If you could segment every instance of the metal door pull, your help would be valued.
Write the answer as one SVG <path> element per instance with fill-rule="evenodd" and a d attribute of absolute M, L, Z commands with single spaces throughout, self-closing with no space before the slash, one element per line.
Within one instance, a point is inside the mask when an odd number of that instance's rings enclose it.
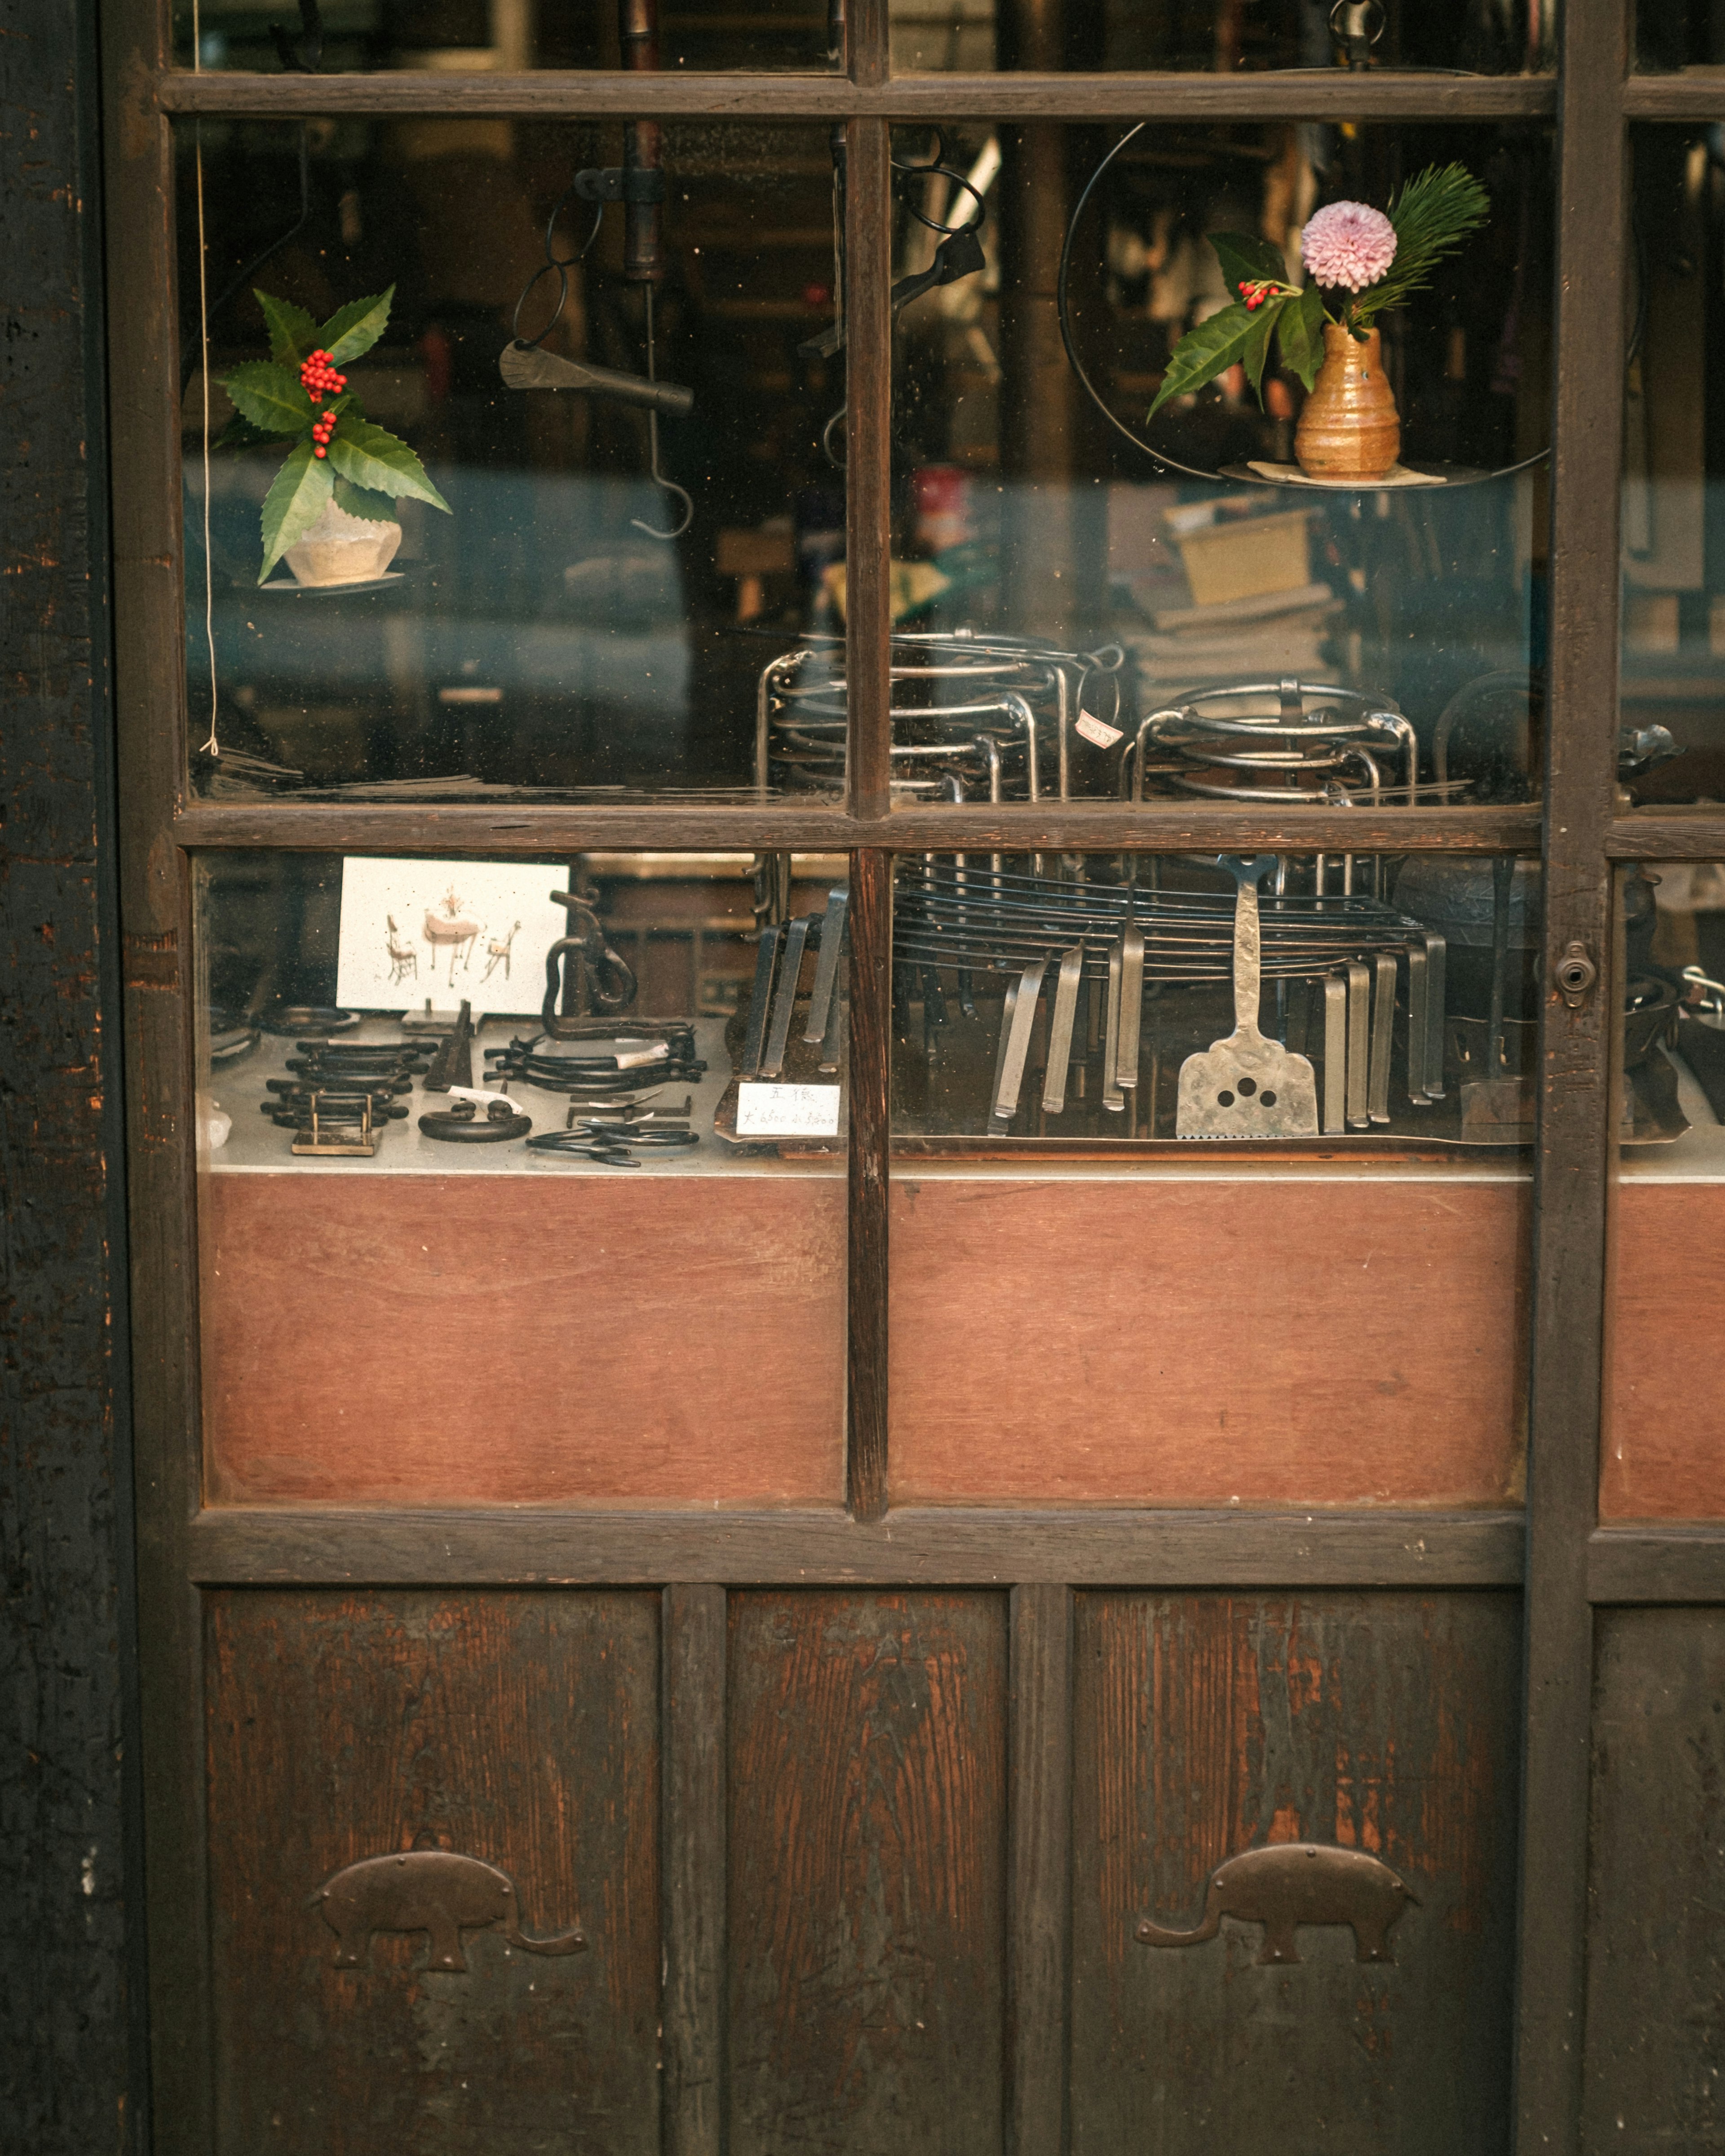
<path fill-rule="evenodd" d="M 1348 965 L 1347 1124 L 1350 1129 L 1363 1129 L 1369 1127 L 1368 1082 L 1368 1056 L 1370 973 L 1364 964 L 1356 962 Z"/>
<path fill-rule="evenodd" d="M 1025 968 L 1013 993 L 1009 1027 L 1003 1015 L 1004 1055 L 998 1070 L 993 1108 L 989 1127 L 990 1136 L 1004 1135 L 1018 1107 L 1047 961 L 1038 961 Z"/>
<path fill-rule="evenodd" d="M 760 1067 L 762 1076 L 772 1078 L 782 1074 L 811 919 L 805 915 L 790 921 L 785 937 L 777 993 L 766 1047 Z"/>
<path fill-rule="evenodd" d="M 1059 1114 L 1064 1111 L 1065 1091 L 1082 972 L 1084 946 L 1081 942 L 1062 957 L 1055 989 L 1042 1103 L 1045 1113 Z"/>
<path fill-rule="evenodd" d="M 764 1049 L 778 951 L 783 931 L 779 926 L 769 923 L 761 929 L 757 966 L 741 1062 L 741 1075 L 748 1078 L 758 1077 Z"/>
<path fill-rule="evenodd" d="M 1397 968 L 1394 954 L 1380 953 L 1376 959 L 1369 1056 L 1369 1116 L 1373 1124 L 1388 1125 L 1390 1121 L 1389 1100 Z"/>
<path fill-rule="evenodd" d="M 1324 978 L 1323 1133 L 1331 1136 L 1346 1132 L 1346 1019 L 1347 983 L 1338 974 Z"/>
<path fill-rule="evenodd" d="M 839 885 L 830 891 L 819 928 L 818 959 L 804 1038 L 806 1044 L 824 1044 L 832 1014 L 834 995 L 847 921 L 849 887 Z"/>

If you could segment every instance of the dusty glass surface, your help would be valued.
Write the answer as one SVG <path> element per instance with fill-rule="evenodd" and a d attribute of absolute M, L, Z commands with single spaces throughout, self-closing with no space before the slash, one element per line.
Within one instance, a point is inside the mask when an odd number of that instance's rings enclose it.
<path fill-rule="evenodd" d="M 826 445 L 845 398 L 843 352 L 834 339 L 835 166 L 826 129 L 420 119 L 186 125 L 178 135 L 188 694 L 194 789 L 209 794 L 323 793 L 381 798 L 753 791 L 758 674 L 787 640 L 840 631 L 845 476 Z"/>
<path fill-rule="evenodd" d="M 1725 451 L 1718 416 L 1725 403 L 1720 347 L 1725 321 L 1725 182 L 1717 131 L 1701 126 L 1640 126 L 1631 131 L 1632 223 L 1624 439 L 1620 775 L 1625 805 L 1719 799 L 1725 790 Z"/>
<path fill-rule="evenodd" d="M 1512 1151 L 1530 1142 L 1540 956 L 1540 874 L 1538 862 L 1466 856 L 1262 855 L 1250 860 L 1153 855 L 1062 856 L 968 855 L 901 856 L 894 891 L 894 1129 L 908 1148 L 999 1162 L 1115 1157 L 1172 1140 L 1218 1147 L 1258 1162 L 1334 1153 L 1461 1159 L 1457 1148 Z"/>
<path fill-rule="evenodd" d="M 588 855 L 562 862 L 340 857 L 259 852 L 203 856 L 198 875 L 198 1124 L 207 1481 L 213 1501 L 838 1502 L 843 1479 L 847 993 L 843 860 L 788 856 Z"/>
<path fill-rule="evenodd" d="M 1547 128 L 978 125 L 896 131 L 894 413 L 895 794 L 898 801 L 1111 796 L 1477 803 L 1531 799 L 1538 784 L 1545 624 L 1544 455 L 1548 441 L 1551 141 Z M 1308 234 L 1353 202 L 1378 223 L 1434 173 L 1467 192 L 1479 221 L 1359 342 L 1338 320 L 1348 291 L 1320 287 L 1302 259 Z M 1373 477 L 1348 479 L 1308 460 L 1308 420 L 1340 430 L 1333 370 L 1356 366 L 1371 376 Z M 1238 322 L 1252 330 L 1261 303 L 1278 326 L 1255 394 L 1246 353 L 1198 381 L 1182 356 Z M 769 684 L 769 727 L 794 765 L 798 713 L 794 667 Z M 1307 321 L 1304 373 L 1291 362 L 1281 326 Z"/>
<path fill-rule="evenodd" d="M 657 0 L 619 0 L 617 6 L 553 7 L 540 0 L 320 0 L 312 26 L 293 0 L 174 0 L 175 55 L 178 65 L 275 74 L 287 63 L 314 71 L 506 71 L 643 67 L 680 70 L 812 70 L 837 66 L 842 61 L 844 10 L 838 0 L 758 0 L 742 12 L 725 0 L 681 0 L 661 14 Z"/>
<path fill-rule="evenodd" d="M 1639 0 L 1635 13 L 1635 65 L 1647 72 L 1670 72 L 1693 67 L 1717 66 L 1725 60 L 1725 11 L 1716 0 Z"/>
<path fill-rule="evenodd" d="M 890 0 L 892 64 L 897 71 L 1087 70 L 1253 71 L 1348 64 L 1505 74 L 1550 68 L 1553 59 L 1558 0 L 1471 0 L 1453 8 L 1431 8 L 1402 0 L 1111 0 L 1052 8 L 1024 0 Z"/>

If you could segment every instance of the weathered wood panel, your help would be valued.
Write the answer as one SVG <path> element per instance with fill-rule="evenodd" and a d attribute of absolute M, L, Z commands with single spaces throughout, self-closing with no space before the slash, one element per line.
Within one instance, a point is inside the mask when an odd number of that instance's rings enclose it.
<path fill-rule="evenodd" d="M 1694 1518 L 1725 1517 L 1725 1187 L 1651 1183 L 1623 1184 L 1617 1194 L 1607 1307 L 1608 1376 L 1599 1495 L 1599 1514 L 1605 1518 Z"/>
<path fill-rule="evenodd" d="M 219 2156 L 454 2156 L 486 2148 L 645 2156 L 659 2148 L 658 1596 L 649 1594 L 238 1593 L 213 1595 L 208 1609 L 208 1794 Z M 425 1933 L 377 1932 L 357 1969 L 335 1966 L 338 1940 L 309 1900 L 336 1871 L 367 1857 L 412 1850 L 420 1836 L 500 1867 L 513 1880 L 523 1929 L 545 1936 L 581 1926 L 588 1950 L 551 1958 L 511 1948 L 501 1928 L 463 1930 L 465 1973 L 430 1968 Z"/>
<path fill-rule="evenodd" d="M 1208 2156 L 1222 2148 L 1299 2156 L 1347 2149 L 1416 2156 L 1483 2156 L 1507 2147 L 1516 1849 L 1519 1599 L 1511 1595 L 1163 1596 L 1098 1594 L 1079 1597 L 1076 1654 L 1072 2137 L 1073 2156 L 1112 2156 L 1152 2147 L 1162 2156 Z M 1263 1967 L 1264 1930 L 1226 1918 L 1209 1942 L 1174 1948 L 1139 1943 L 1142 1918 L 1180 1930 L 1197 1925 L 1213 1867 L 1248 1847 L 1304 1841 L 1373 1853 L 1416 1894 L 1387 1936 L 1390 1963 L 1358 1963 L 1347 1925 L 1302 1926 L 1295 1934 L 1298 1963 Z"/>
<path fill-rule="evenodd" d="M 1589 2156 L 1715 2149 L 1725 2143 L 1725 1608 L 1604 1611 L 1598 1620 L 1583 2146 Z"/>
<path fill-rule="evenodd" d="M 1513 1183 L 1132 1178 L 1037 1182 L 1017 1178 L 914 1178 L 893 1181 L 891 1353 L 892 1491 L 895 1502 L 1087 1501 L 1162 1504 L 1502 1504 L 1520 1495 L 1527 1283 L 1527 1188 Z"/>
<path fill-rule="evenodd" d="M 730 2138 L 731 2156 L 998 2156 L 1002 2146 L 1008 1631 L 1004 1595 L 918 1594 L 869 1595 L 808 1592 L 746 1594 L 732 1600 L 729 1706 Z"/>
<path fill-rule="evenodd" d="M 213 1502 L 322 1502 L 419 1505 L 598 1502 L 841 1502 L 844 1471 L 845 1216 L 844 1185 L 829 1178 L 225 1175 L 206 1178 L 203 1306 L 208 1491 Z"/>

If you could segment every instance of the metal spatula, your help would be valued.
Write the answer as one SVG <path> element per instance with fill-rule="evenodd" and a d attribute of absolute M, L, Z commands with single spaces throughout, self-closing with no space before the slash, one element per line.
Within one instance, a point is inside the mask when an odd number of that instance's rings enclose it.
<path fill-rule="evenodd" d="M 1260 932 L 1257 888 L 1260 880 L 1276 865 L 1274 855 L 1264 855 L 1249 862 L 1223 856 L 1219 864 L 1235 875 L 1238 886 L 1233 963 L 1236 1025 L 1233 1034 L 1187 1059 L 1179 1070 L 1175 1134 L 1180 1138 L 1252 1138 L 1317 1136 L 1319 1127 L 1315 1078 L 1312 1063 L 1260 1034 L 1257 1024 L 1261 978 Z"/>

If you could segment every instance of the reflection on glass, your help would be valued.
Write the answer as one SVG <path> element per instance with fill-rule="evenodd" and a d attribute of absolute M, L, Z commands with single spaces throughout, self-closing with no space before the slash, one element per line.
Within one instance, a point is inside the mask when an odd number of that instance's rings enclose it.
<path fill-rule="evenodd" d="M 1725 1173 L 1725 864 L 1663 863 L 1632 865 L 1622 872 L 1619 886 L 1626 959 L 1621 1042 L 1623 1078 L 1620 1134 L 1626 1167 L 1640 1178 L 1687 1179 Z"/>
<path fill-rule="evenodd" d="M 1040 1143 L 1081 1152 L 1136 1142 L 1220 1140 L 1271 1150 L 1303 1140 L 1408 1152 L 1430 1144 L 1517 1147 L 1532 1139 L 1540 924 L 1538 864 L 1508 858 L 1266 855 L 1249 860 L 1135 855 L 1070 858 L 971 854 L 901 858 L 894 891 L 895 1132 L 936 1148 L 1011 1157 Z"/>
<path fill-rule="evenodd" d="M 1108 795 L 1450 803 L 1527 800 L 1538 789 L 1543 626 L 1543 455 L 1547 445 L 1551 143 L 1545 128 L 1341 129 L 1306 125 L 1113 129 L 986 124 L 895 132 L 896 324 L 894 412 L 895 789 L 901 799 Z M 1182 339 L 1254 315 L 1229 280 L 1240 267 L 1312 318 L 1312 410 L 1363 345 L 1321 323 L 1348 295 L 1309 285 L 1301 237 L 1320 208 L 1351 201 L 1395 211 L 1402 188 L 1431 167 L 1456 163 L 1485 187 L 1487 216 L 1400 305 L 1379 316 L 1373 394 L 1392 390 L 1387 470 L 1368 482 L 1316 485 L 1301 420 L 1307 394 L 1283 344 L 1266 357 L 1259 403 L 1240 360 L 1150 415 Z M 799 762 L 799 673 L 788 654 L 762 711 L 783 737 L 782 778 Z"/>
<path fill-rule="evenodd" d="M 824 129 L 415 119 L 202 126 L 203 260 L 198 254 L 198 136 L 181 136 L 187 660 L 195 786 L 210 793 L 345 790 L 372 798 L 750 788 L 760 670 L 792 640 L 842 636 L 844 472 L 829 440 L 845 398 L 843 341 L 835 335 L 834 155 Z"/>
<path fill-rule="evenodd" d="M 1725 61 L 1725 11 L 1716 0 L 1639 0 L 1635 10 L 1635 64 L 1645 71 L 1672 71 L 1691 67 L 1716 66 Z"/>
<path fill-rule="evenodd" d="M 553 7 L 540 0 L 324 0 L 308 21 L 302 0 L 200 0 L 195 64 L 208 70 L 347 72 L 403 69 L 449 72 L 639 68 L 692 70 L 809 70 L 835 66 L 842 58 L 844 9 L 839 0 L 757 0 L 743 12 L 723 0 L 679 0 L 661 13 L 658 0 L 617 0 L 617 5 Z M 176 64 L 193 66 L 194 8 L 190 0 L 173 0 Z"/>
<path fill-rule="evenodd" d="M 1725 459 L 1716 416 L 1725 403 L 1719 346 L 1725 309 L 1725 186 L 1717 131 L 1701 127 L 1645 127 L 1632 130 L 1633 234 L 1630 352 L 1626 377 L 1624 439 L 1622 699 L 1618 766 L 1625 804 L 1717 799 L 1725 787 Z"/>
<path fill-rule="evenodd" d="M 1549 68 L 1553 62 L 1558 0 L 1473 0 L 1442 10 L 1415 6 L 1409 0 L 1109 0 L 1050 8 L 1039 0 L 890 0 L 892 64 L 898 71 L 1078 70 L 1253 71 L 1339 64 L 1503 74 Z"/>

